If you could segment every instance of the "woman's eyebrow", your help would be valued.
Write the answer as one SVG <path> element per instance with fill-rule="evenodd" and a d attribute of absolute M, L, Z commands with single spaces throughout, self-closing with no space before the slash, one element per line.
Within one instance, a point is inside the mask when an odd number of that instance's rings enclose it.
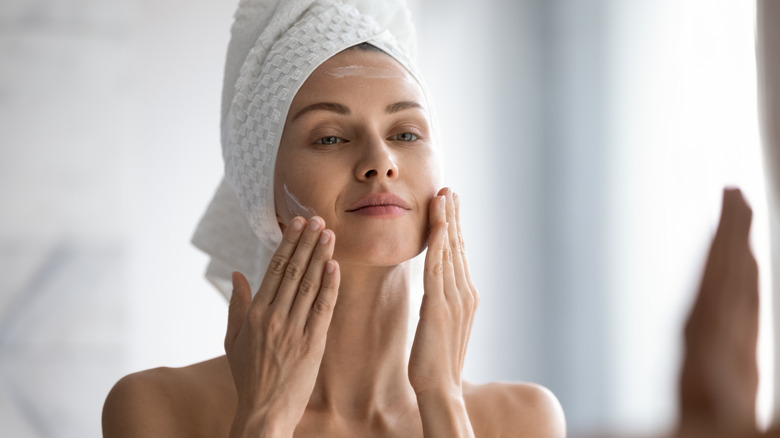
<path fill-rule="evenodd" d="M 412 101 L 402 101 L 386 106 L 386 113 L 394 113 L 413 108 L 416 109 L 425 110 L 419 103 Z"/>
<path fill-rule="evenodd" d="M 321 110 L 329 111 L 344 115 L 350 114 L 350 109 L 344 105 L 338 103 L 328 102 L 319 102 L 307 106 L 298 111 L 292 118 L 290 122 L 294 121 L 305 113 L 310 111 Z"/>

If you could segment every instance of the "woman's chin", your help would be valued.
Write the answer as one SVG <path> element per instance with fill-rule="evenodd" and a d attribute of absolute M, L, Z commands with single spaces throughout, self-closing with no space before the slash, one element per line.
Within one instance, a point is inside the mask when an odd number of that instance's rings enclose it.
<path fill-rule="evenodd" d="M 383 245 L 379 242 L 355 246 L 351 245 L 340 246 L 337 239 L 337 246 L 334 252 L 333 258 L 337 260 L 341 264 L 348 264 L 352 265 L 381 267 L 396 266 L 413 258 L 420 254 L 420 245 L 414 245 L 406 244 L 402 246 L 398 245 Z"/>

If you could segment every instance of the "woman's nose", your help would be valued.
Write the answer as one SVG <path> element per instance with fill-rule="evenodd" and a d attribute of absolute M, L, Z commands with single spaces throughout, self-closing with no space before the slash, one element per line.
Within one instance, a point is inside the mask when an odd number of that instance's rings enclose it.
<path fill-rule="evenodd" d="M 394 179 L 398 177 L 399 170 L 391 150 L 381 139 L 373 139 L 364 145 L 365 148 L 363 157 L 356 168 L 356 177 L 360 180 L 383 179 Z"/>

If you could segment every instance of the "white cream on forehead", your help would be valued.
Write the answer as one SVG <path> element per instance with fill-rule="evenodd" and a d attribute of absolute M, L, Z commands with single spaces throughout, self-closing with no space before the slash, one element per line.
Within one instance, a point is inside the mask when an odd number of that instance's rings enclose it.
<path fill-rule="evenodd" d="M 316 213 L 313 208 L 304 206 L 295 195 L 291 193 L 285 183 L 283 187 L 285 194 L 285 199 L 288 209 L 293 216 L 301 216 L 307 219 L 309 219 L 317 214 Z"/>
<path fill-rule="evenodd" d="M 326 73 L 331 76 L 338 79 L 357 76 L 369 78 L 378 78 L 380 79 L 393 78 L 405 80 L 409 80 L 409 77 L 396 69 L 391 68 L 357 65 L 350 65 L 348 66 L 336 67 L 328 70 Z"/>

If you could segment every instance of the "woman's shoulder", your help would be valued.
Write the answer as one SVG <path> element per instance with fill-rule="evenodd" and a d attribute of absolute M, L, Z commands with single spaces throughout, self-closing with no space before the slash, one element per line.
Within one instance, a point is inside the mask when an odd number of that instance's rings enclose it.
<path fill-rule="evenodd" d="M 228 365 L 225 357 L 221 357 L 181 368 L 160 367 L 130 374 L 120 379 L 109 392 L 104 405 L 102 420 L 104 437 L 167 437 L 209 435 L 217 429 L 229 428 L 234 401 L 230 396 L 233 389 Z"/>
<path fill-rule="evenodd" d="M 483 384 L 475 384 L 464 382 L 463 392 L 469 414 L 477 436 L 518 436 L 554 438 L 566 437 L 565 417 L 560 403 L 550 390 L 541 385 L 521 382 L 517 383 L 495 382 Z"/>

